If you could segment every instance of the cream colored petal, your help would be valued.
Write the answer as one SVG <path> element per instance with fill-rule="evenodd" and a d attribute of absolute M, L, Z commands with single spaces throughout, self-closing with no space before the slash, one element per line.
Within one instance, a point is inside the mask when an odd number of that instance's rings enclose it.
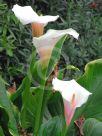
<path fill-rule="evenodd" d="M 78 39 L 79 34 L 74 30 L 71 28 L 70 29 L 60 30 L 55 30 L 51 29 L 46 32 L 46 34 L 44 34 L 44 35 L 37 38 L 38 37 L 33 37 L 33 41 L 34 45 L 38 48 L 43 46 L 43 47 L 47 46 L 45 47 L 53 46 L 58 42 L 60 38 L 61 38 L 65 35 L 67 35 L 65 34 L 71 35 L 75 38 Z"/>
<path fill-rule="evenodd" d="M 23 25 L 25 25 L 33 22 L 37 20 L 38 20 L 39 17 L 36 12 L 34 12 L 32 8 L 29 6 L 25 6 L 23 7 L 16 4 L 17 5 L 14 5 L 12 10 L 17 18 L 20 20 Z"/>
<path fill-rule="evenodd" d="M 52 22 L 58 19 L 59 16 L 48 16 L 50 15 L 44 16 L 38 16 L 36 12 L 30 7 L 32 6 L 25 6 L 23 7 L 16 4 L 17 5 L 14 5 L 12 10 L 17 18 L 20 20 L 23 25 L 29 24 L 30 23 L 34 23 L 32 22 L 36 23 L 40 23 L 46 25 L 48 22 Z"/>
<path fill-rule="evenodd" d="M 57 37 L 62 36 L 66 34 L 73 36 L 75 39 L 78 39 L 79 35 L 74 29 L 70 28 L 69 29 L 61 30 L 57 30 L 53 31 L 53 32 L 56 38 Z"/>
<path fill-rule="evenodd" d="M 62 81 L 56 78 L 54 80 L 53 78 L 52 84 L 54 89 L 58 91 L 62 94 L 63 99 L 64 99 L 71 103 L 73 95 L 74 93 L 75 95 L 76 107 L 79 107 L 83 104 L 88 100 L 89 95 L 90 95 L 92 94 L 80 85 L 74 80 L 66 81 Z"/>
<path fill-rule="evenodd" d="M 47 25 L 48 22 L 52 22 L 56 21 L 59 17 L 59 15 L 55 16 L 45 15 L 47 16 L 39 16 L 39 23 L 43 23 L 43 24 Z"/>
<path fill-rule="evenodd" d="M 76 107 L 79 107 L 83 104 L 88 100 L 88 97 L 93 93 L 91 93 L 83 87 L 76 82 L 75 80 L 71 80 L 70 83 L 70 87 L 75 90 L 75 95 L 76 103 Z"/>

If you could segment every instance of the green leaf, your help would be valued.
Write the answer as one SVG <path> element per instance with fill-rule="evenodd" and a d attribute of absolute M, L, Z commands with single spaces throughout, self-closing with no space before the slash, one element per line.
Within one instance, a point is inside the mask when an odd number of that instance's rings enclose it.
<path fill-rule="evenodd" d="M 80 71 L 78 68 L 72 65 L 69 65 L 64 68 L 58 71 L 58 79 L 63 80 L 64 76 L 65 70 L 69 70 Z"/>
<path fill-rule="evenodd" d="M 1 126 L 0 127 L 0 136 L 4 136 L 3 130 Z"/>
<path fill-rule="evenodd" d="M 63 44 L 67 36 L 66 35 L 62 37 L 57 43 L 54 48 L 52 52 L 51 57 L 49 61 L 48 68 L 47 67 L 46 77 L 47 77 L 51 74 L 54 69 L 54 68 L 58 62 L 59 58 L 60 60 L 61 51 Z"/>
<path fill-rule="evenodd" d="M 39 115 L 36 115 L 39 104 L 39 99 L 42 89 L 41 91 L 40 87 L 33 87 L 31 88 L 26 90 L 26 93 L 24 93 L 23 98 L 24 101 L 26 101 L 22 103 L 25 104 L 23 106 L 21 114 L 21 123 L 23 128 L 26 128 L 33 127 L 36 119 L 35 117 Z"/>
<path fill-rule="evenodd" d="M 27 75 L 23 80 L 21 84 L 15 93 L 11 94 L 10 98 L 13 103 L 14 101 L 15 100 L 22 94 L 22 93 L 25 89 L 26 88 L 26 84 L 29 83 L 29 79 Z"/>
<path fill-rule="evenodd" d="M 85 117 L 88 117 L 86 118 L 91 117 L 100 118 L 102 121 L 102 59 L 97 59 L 99 60 L 92 61 L 87 64 L 85 68 L 85 72 L 83 76 L 79 79 L 78 78 L 78 83 L 82 85 L 84 87 L 91 92 L 92 92 L 92 94 L 87 103 L 85 108 L 84 113 Z"/>
<path fill-rule="evenodd" d="M 0 80 L 3 84 L 8 85 L 9 85 L 2 77 L 0 74 Z"/>
<path fill-rule="evenodd" d="M 101 120 L 102 120 L 102 59 L 97 59 L 99 60 L 95 60 L 88 63 L 85 67 L 85 73 L 76 81 L 85 88 L 92 93 L 92 94 L 89 98 L 87 102 L 82 106 L 79 108 L 77 108 L 77 109 L 74 116 L 68 129 L 68 133 L 69 135 L 73 133 L 72 132 L 73 130 L 71 129 L 74 124 L 74 121 L 80 117 L 82 114 L 86 119 L 89 118 L 95 118 Z"/>
<path fill-rule="evenodd" d="M 7 49 L 6 51 L 7 55 L 10 55 L 8 56 L 13 57 L 13 51 L 11 49 Z"/>
<path fill-rule="evenodd" d="M 19 136 L 17 128 L 16 120 L 15 120 L 13 111 L 11 103 L 8 98 L 6 93 L 6 89 L 5 88 L 4 83 L 0 82 L 0 107 L 4 109 L 5 109 L 5 110 L 7 113 L 9 117 L 8 126 L 9 132 L 14 136 Z"/>
<path fill-rule="evenodd" d="M 59 116 L 60 117 L 57 116 L 53 118 L 48 121 L 42 125 L 41 126 L 40 130 L 39 131 L 38 136 L 62 136 L 63 131 L 64 129 L 65 123 L 63 118 Z"/>
<path fill-rule="evenodd" d="M 63 101 L 60 93 L 59 92 L 56 92 L 52 93 L 52 94 L 48 102 L 48 107 L 49 111 L 52 116 L 63 115 L 64 115 L 64 110 Z"/>
<path fill-rule="evenodd" d="M 93 118 L 90 118 L 86 120 L 83 126 L 83 130 L 84 136 L 102 136 L 102 122 L 99 121 Z"/>

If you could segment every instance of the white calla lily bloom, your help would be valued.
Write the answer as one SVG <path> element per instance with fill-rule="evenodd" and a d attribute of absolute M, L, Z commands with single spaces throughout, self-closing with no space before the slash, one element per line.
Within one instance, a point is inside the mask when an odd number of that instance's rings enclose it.
<path fill-rule="evenodd" d="M 41 59 L 44 60 L 49 60 L 50 57 L 53 49 L 57 42 L 65 35 L 70 35 L 77 39 L 78 39 L 79 34 L 74 30 L 71 28 L 70 29 L 60 30 L 55 30 L 51 29 L 49 30 L 43 35 L 39 37 L 33 37 L 33 43 L 37 50 L 38 54 L 39 54 Z"/>
<path fill-rule="evenodd" d="M 89 95 L 93 94 L 88 91 L 83 87 L 77 83 L 74 79 L 69 81 L 63 81 L 56 78 L 52 80 L 54 81 L 52 82 L 53 86 L 54 89 L 59 91 L 62 95 L 63 99 L 64 99 L 71 103 L 72 101 L 73 95 L 75 95 L 76 107 L 79 107 L 83 104 L 88 100 Z"/>
<path fill-rule="evenodd" d="M 47 25 L 48 22 L 52 22 L 58 19 L 59 16 L 58 15 L 56 16 L 52 16 L 48 15 L 44 16 L 38 16 L 38 14 L 30 7 L 32 6 L 25 6 L 23 7 L 16 4 L 17 5 L 14 5 L 12 10 L 17 18 L 18 18 L 23 25 L 25 25 L 31 23 L 40 23 L 45 25 L 43 26 Z"/>
<path fill-rule="evenodd" d="M 74 114 L 76 108 L 81 106 L 85 103 L 87 102 L 88 98 L 92 93 L 91 93 L 83 87 L 77 83 L 74 79 L 69 81 L 63 81 L 56 78 L 54 78 L 52 82 L 53 87 L 55 90 L 60 92 L 62 96 L 64 103 L 64 109 L 65 113 L 66 123 L 69 125 L 72 118 Z"/>

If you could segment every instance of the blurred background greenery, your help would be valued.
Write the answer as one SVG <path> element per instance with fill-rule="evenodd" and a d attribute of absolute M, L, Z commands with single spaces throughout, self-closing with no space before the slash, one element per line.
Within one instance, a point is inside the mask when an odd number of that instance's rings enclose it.
<path fill-rule="evenodd" d="M 80 36 L 78 41 L 75 40 L 71 38 L 66 41 L 63 47 L 61 60 L 60 65 L 69 65 L 73 65 L 79 68 L 81 72 L 74 72 L 72 69 L 67 71 L 66 78 L 67 79 L 74 77 L 78 75 L 83 72 L 83 69 L 86 63 L 92 60 L 102 57 L 102 1 L 100 0 L 94 1 L 96 0 L 48 0 L 13 0 L 6 0 L 2 1 L 0 0 L 0 73 L 3 78 L 10 84 L 15 81 L 18 85 L 20 83 L 22 79 L 25 75 L 28 67 L 32 46 L 32 40 L 31 29 L 30 25 L 23 26 L 17 19 L 14 15 L 11 10 L 14 4 L 18 4 L 23 6 L 26 5 L 31 5 L 35 11 L 39 14 L 60 15 L 60 17 L 57 22 L 51 23 L 45 28 L 48 29 L 50 28 L 55 29 L 66 29 L 71 27 L 72 28 L 79 32 Z"/>

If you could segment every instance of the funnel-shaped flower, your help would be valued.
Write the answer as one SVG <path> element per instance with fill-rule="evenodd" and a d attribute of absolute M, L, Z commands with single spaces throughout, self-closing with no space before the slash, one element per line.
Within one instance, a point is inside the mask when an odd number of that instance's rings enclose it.
<path fill-rule="evenodd" d="M 37 38 L 38 37 L 33 37 L 33 43 L 36 48 L 38 53 L 40 56 L 41 60 L 43 60 L 43 62 L 47 62 L 51 56 L 52 51 L 57 42 L 65 35 L 67 35 L 67 34 L 72 36 L 77 39 L 78 39 L 79 34 L 74 30 L 71 28 L 70 29 L 60 30 L 55 30 L 51 29 L 46 32 L 46 34 L 44 34 L 44 35 Z"/>
<path fill-rule="evenodd" d="M 88 99 L 89 95 L 93 94 L 91 93 L 84 88 L 80 85 L 74 80 L 66 81 L 62 81 L 56 78 L 54 78 L 52 82 L 53 86 L 53 88 L 61 93 L 64 103 L 64 109 L 65 117 L 67 125 L 69 125 L 76 109 L 78 107 L 79 107 L 85 103 Z"/>
<path fill-rule="evenodd" d="M 56 16 L 52 16 L 48 15 L 44 16 L 38 16 L 36 12 L 30 7 L 32 6 L 25 6 L 23 7 L 16 4 L 17 5 L 14 5 L 12 10 L 17 18 L 18 18 L 23 25 L 25 25 L 31 23 L 32 25 L 33 36 L 39 36 L 43 34 L 44 26 L 46 26 L 48 22 L 52 22 L 57 20 L 59 16 L 58 15 Z"/>

